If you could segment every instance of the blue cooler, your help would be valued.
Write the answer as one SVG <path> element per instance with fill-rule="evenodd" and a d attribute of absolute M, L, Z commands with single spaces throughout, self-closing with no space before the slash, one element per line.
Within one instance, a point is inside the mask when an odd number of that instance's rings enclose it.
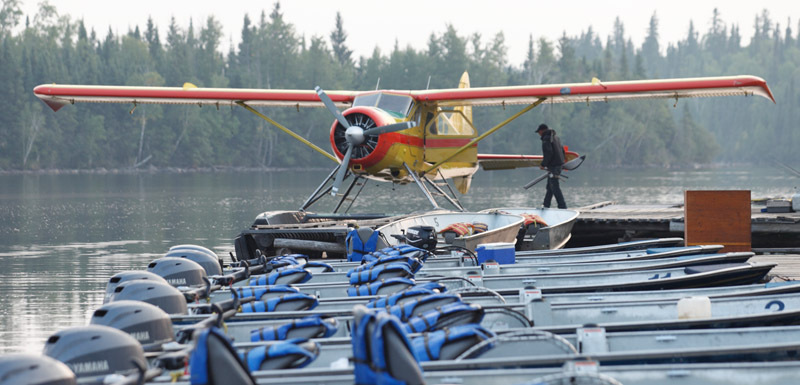
<path fill-rule="evenodd" d="M 476 250 L 478 262 L 482 264 L 490 260 L 495 261 L 500 264 L 515 264 L 515 243 L 505 243 L 499 242 L 497 243 L 493 243 L 479 244 Z"/>

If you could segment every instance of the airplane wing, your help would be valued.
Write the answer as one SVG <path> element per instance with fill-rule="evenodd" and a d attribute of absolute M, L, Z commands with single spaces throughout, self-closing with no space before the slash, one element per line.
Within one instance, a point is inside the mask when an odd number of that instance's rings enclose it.
<path fill-rule="evenodd" d="M 44 84 L 34 88 L 34 94 L 55 111 L 66 105 L 83 102 L 94 103 L 157 104 L 176 104 L 199 105 L 228 106 L 243 102 L 251 106 L 314 107 L 326 107 L 314 90 L 235 89 L 199 88 L 187 82 L 183 87 L 148 87 L 69 85 Z M 327 94 L 337 107 L 349 107 L 359 91 L 328 91 Z"/>
<path fill-rule="evenodd" d="M 556 84 L 521 86 L 464 88 L 415 91 L 409 92 L 415 99 L 422 102 L 437 102 L 440 106 L 529 104 L 545 97 L 547 103 L 583 103 L 615 100 L 661 98 L 672 99 L 695 97 L 707 97 L 741 95 L 746 96 L 762 96 L 775 102 L 772 94 L 765 81 L 759 77 L 742 75 L 738 76 L 672 79 L 604 82 L 595 79 L 590 83 Z"/>
<path fill-rule="evenodd" d="M 479 165 L 486 171 L 493 170 L 505 170 L 526 167 L 539 167 L 542 160 L 542 155 L 518 155 L 496 154 L 478 154 L 477 156 Z M 571 151 L 566 151 L 566 161 L 570 161 L 579 157 L 579 154 Z"/>
<path fill-rule="evenodd" d="M 394 91 L 412 96 L 419 102 L 435 102 L 442 106 L 530 104 L 544 97 L 548 103 L 571 103 L 604 101 L 626 99 L 707 97 L 736 95 L 751 96 L 757 95 L 775 101 L 764 79 L 753 76 L 722 77 L 605 82 L 595 79 L 590 83 L 558 84 L 522 86 L 464 88 L 404 91 Z M 251 106 L 324 107 L 314 90 L 228 89 L 200 88 L 186 82 L 183 87 L 143 87 L 67 85 L 45 84 L 35 87 L 33 93 L 55 111 L 67 104 L 83 102 L 143 104 L 148 103 L 228 106 L 243 102 Z M 375 91 L 326 91 L 337 107 L 349 107 L 357 95 Z"/>

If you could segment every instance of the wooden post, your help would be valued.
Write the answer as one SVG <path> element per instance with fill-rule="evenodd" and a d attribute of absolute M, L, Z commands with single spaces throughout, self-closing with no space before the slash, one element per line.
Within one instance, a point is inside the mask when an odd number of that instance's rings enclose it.
<path fill-rule="evenodd" d="M 686 246 L 706 244 L 720 244 L 726 247 L 720 252 L 751 251 L 751 196 L 749 190 L 709 191 L 693 191 L 685 190 L 684 219 L 684 237 Z"/>

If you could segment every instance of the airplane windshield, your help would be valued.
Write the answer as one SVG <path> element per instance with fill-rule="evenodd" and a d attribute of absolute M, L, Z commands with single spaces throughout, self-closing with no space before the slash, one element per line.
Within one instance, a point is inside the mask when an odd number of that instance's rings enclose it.
<path fill-rule="evenodd" d="M 410 96 L 381 93 L 376 93 L 356 97 L 353 102 L 353 106 L 363 106 L 376 107 L 388 112 L 399 117 L 406 117 L 412 105 L 413 100 Z"/>

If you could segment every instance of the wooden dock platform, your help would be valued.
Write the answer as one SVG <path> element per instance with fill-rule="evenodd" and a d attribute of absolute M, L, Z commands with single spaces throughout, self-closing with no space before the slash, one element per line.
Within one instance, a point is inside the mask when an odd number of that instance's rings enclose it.
<path fill-rule="evenodd" d="M 668 237 L 683 237 L 684 227 L 684 204 L 660 204 L 640 205 L 618 204 L 612 201 L 607 201 L 588 206 L 577 208 L 581 213 L 572 231 L 573 237 L 568 247 L 602 244 L 641 238 Z M 752 243 L 754 248 L 800 247 L 800 213 L 772 213 L 762 212 L 764 205 L 753 204 L 751 214 Z"/>
<path fill-rule="evenodd" d="M 763 255 L 758 255 L 750 258 L 749 262 L 773 263 L 777 263 L 777 266 L 772 269 L 769 274 L 772 278 L 773 281 L 800 280 L 800 254 L 765 254 Z"/>

